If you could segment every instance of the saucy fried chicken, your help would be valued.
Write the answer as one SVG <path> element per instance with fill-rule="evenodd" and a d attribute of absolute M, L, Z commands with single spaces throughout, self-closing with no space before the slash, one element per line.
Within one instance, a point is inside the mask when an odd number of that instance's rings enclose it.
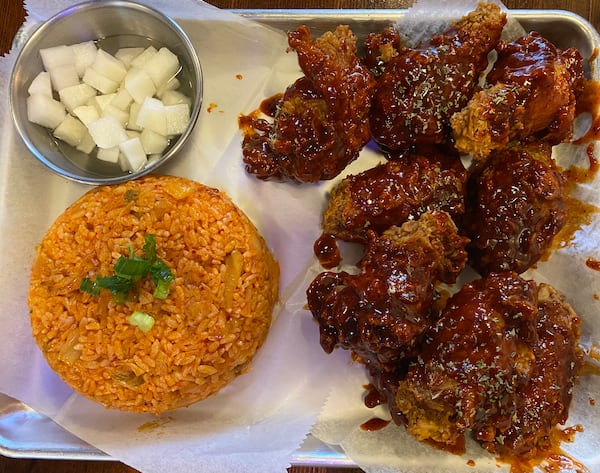
<path fill-rule="evenodd" d="M 536 263 L 550 246 L 554 237 L 566 223 L 567 214 L 566 205 L 565 176 L 552 159 L 550 145 L 538 143 L 527 146 L 513 146 L 493 152 L 482 166 L 470 176 L 467 186 L 466 210 L 461 225 L 461 231 L 472 240 L 468 248 L 470 264 L 482 274 L 509 270 L 522 273 Z"/>
<path fill-rule="evenodd" d="M 513 140 L 521 140 L 532 137 L 546 141 L 550 144 L 557 144 L 572 137 L 572 124 L 575 114 L 576 99 L 583 89 L 584 81 L 582 56 L 575 48 L 561 51 L 535 31 L 514 42 L 501 42 L 497 49 L 498 58 L 486 79 L 488 86 L 475 94 L 464 109 L 452 116 L 451 123 L 456 148 L 463 153 L 470 153 L 481 160 L 493 150 L 503 147 Z"/>
<path fill-rule="evenodd" d="M 365 63 L 377 78 L 381 75 L 385 69 L 385 65 L 392 60 L 395 56 L 399 55 L 404 46 L 403 45 L 399 33 L 395 27 L 391 26 L 386 28 L 380 33 L 370 33 L 364 41 L 364 57 Z"/>
<path fill-rule="evenodd" d="M 352 161 L 357 158 L 360 150 L 370 139 L 368 116 L 375 79 L 356 55 L 356 38 L 347 26 L 341 26 L 313 40 L 307 27 L 302 26 L 288 33 L 288 45 L 297 52 L 299 64 L 305 75 L 287 88 L 274 108 L 272 121 L 262 118 L 256 113 L 240 117 L 240 125 L 244 135 L 242 147 L 244 163 L 248 172 L 262 179 L 275 178 L 311 182 L 330 179 L 336 176 Z"/>
<path fill-rule="evenodd" d="M 439 280 L 452 284 L 466 263 L 465 238 L 458 235 L 456 227 L 448 214 L 442 211 L 431 211 L 423 214 L 418 220 L 406 222 L 401 227 L 393 226 L 379 236 L 372 231 L 367 232 L 367 242 L 364 256 L 358 265 L 360 271 L 357 275 L 344 272 L 324 272 L 317 276 L 307 290 L 308 305 L 320 328 L 320 343 L 325 352 L 329 353 L 337 346 L 350 349 L 367 363 L 375 363 L 382 369 L 394 369 L 395 363 L 410 355 L 424 332 L 430 325 L 435 312 L 436 284 Z"/>
<path fill-rule="evenodd" d="M 373 138 L 383 151 L 393 151 L 424 143 L 437 143 L 448 142 L 450 117 L 466 105 L 478 84 L 480 74 L 484 71 L 488 63 L 487 57 L 499 41 L 506 17 L 497 5 L 490 3 L 480 3 L 476 9 L 453 24 L 444 32 L 431 38 L 430 42 L 415 49 L 406 48 L 386 63 L 384 73 L 378 78 L 371 111 L 370 125 Z"/>
<path fill-rule="evenodd" d="M 429 332 L 419 357 L 409 368 L 406 377 L 399 383 L 396 395 L 397 408 L 403 413 L 409 432 L 419 439 L 453 449 L 463 449 L 466 432 L 470 431 L 490 452 L 520 455 L 542 447 L 556 424 L 565 421 L 571 398 L 574 378 L 582 365 L 582 352 L 578 345 L 579 335 L 579 321 L 571 308 L 555 290 L 547 285 L 525 280 L 514 273 L 495 273 L 466 285 L 450 299 L 440 318 Z"/>
<path fill-rule="evenodd" d="M 328 205 L 323 214 L 322 223 L 323 232 L 348 241 L 366 241 L 366 231 L 370 229 L 380 233 L 392 225 L 402 225 L 405 221 L 416 219 L 426 211 L 435 209 L 447 211 L 453 218 L 463 214 L 467 177 L 467 172 L 457 155 L 432 148 L 423 152 L 408 153 L 400 159 L 389 161 L 358 174 L 345 177 L 333 190 Z"/>

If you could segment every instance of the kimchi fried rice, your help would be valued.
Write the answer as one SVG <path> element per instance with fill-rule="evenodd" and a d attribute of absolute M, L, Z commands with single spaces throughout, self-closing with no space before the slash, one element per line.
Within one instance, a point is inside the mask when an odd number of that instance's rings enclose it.
<path fill-rule="evenodd" d="M 168 176 L 149 176 L 122 184 L 95 188 L 71 205 L 53 224 L 38 247 L 32 270 L 28 298 L 33 335 L 50 366 L 75 390 L 109 408 L 131 411 L 157 413 L 189 405 L 214 394 L 240 374 L 246 372 L 255 353 L 264 341 L 271 323 L 273 310 L 278 299 L 279 267 L 265 242 L 247 216 L 222 192 L 183 178 Z M 125 300 L 118 300 L 110 290 L 101 290 L 95 294 L 80 290 L 81 281 L 114 275 L 116 262 L 120 256 L 143 258 L 144 239 L 153 234 L 157 258 L 169 267 L 173 276 L 165 300 L 154 297 L 155 283 L 149 278 L 141 279 Z M 153 322 L 151 327 L 137 325 L 129 318 L 134 312 L 143 314 Z"/>

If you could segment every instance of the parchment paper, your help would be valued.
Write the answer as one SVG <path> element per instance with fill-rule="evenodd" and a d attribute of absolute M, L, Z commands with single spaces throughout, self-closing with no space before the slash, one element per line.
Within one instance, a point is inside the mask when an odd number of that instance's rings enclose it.
<path fill-rule="evenodd" d="M 108 411 L 72 392 L 47 366 L 31 337 L 26 300 L 29 272 L 35 246 L 65 207 L 90 188 L 55 176 L 30 156 L 11 125 L 5 88 L 1 90 L 0 139 L 0 269 L 0 355 L 3 360 L 0 390 L 50 417 L 71 432 L 123 462 L 147 473 L 200 471 L 205 472 L 283 472 L 308 431 L 332 445 L 340 445 L 350 458 L 368 472 L 465 471 L 467 458 L 476 460 L 477 471 L 499 471 L 494 461 L 475 446 L 465 458 L 443 454 L 415 441 L 399 427 L 391 426 L 377 432 L 363 432 L 358 426 L 374 416 L 385 416 L 385 409 L 369 410 L 362 405 L 363 385 L 367 382 L 364 370 L 340 350 L 325 356 L 318 343 L 318 330 L 305 306 L 305 289 L 321 269 L 312 254 L 312 244 L 320 233 L 320 217 L 329 190 L 344 176 L 327 183 L 304 185 L 264 182 L 246 174 L 242 164 L 237 116 L 255 109 L 262 99 L 284 90 L 300 74 L 294 54 L 286 54 L 286 36 L 193 0 L 148 0 L 144 1 L 177 19 L 197 47 L 205 77 L 204 107 L 191 141 L 177 158 L 160 172 L 185 176 L 222 189 L 252 218 L 281 264 L 281 306 L 265 346 L 259 351 L 251 372 L 239 378 L 215 397 L 187 408 L 157 417 Z M 596 221 L 577 235 L 576 243 L 540 267 L 539 281 L 545 276 L 566 293 L 583 318 L 586 344 L 600 339 L 598 317 L 599 276 L 582 264 L 586 257 L 597 253 Z M 585 377 L 577 388 L 571 422 L 585 425 L 572 449 L 577 458 L 599 460 L 591 446 L 600 445 L 598 408 L 591 408 L 589 397 L 598 398 L 598 379 Z M 54 1 L 32 0 L 27 3 L 30 17 L 18 40 L 22 41 L 38 23 L 73 2 L 66 0 Z M 373 166 L 383 158 L 371 145 L 343 173 L 355 173 Z M 0 80 L 7 85 L 15 51 L 0 61 Z M 594 183 L 587 187 L 591 198 L 598 200 Z M 585 152 L 575 158 L 585 164 Z M 325 402 L 325 409 L 312 429 Z"/>

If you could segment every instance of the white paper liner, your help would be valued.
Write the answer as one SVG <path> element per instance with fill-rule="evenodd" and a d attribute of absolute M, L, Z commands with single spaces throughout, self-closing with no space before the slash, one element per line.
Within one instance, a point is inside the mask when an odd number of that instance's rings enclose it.
<path fill-rule="evenodd" d="M 442 453 L 413 440 L 401 427 L 391 426 L 378 432 L 362 432 L 358 426 L 375 415 L 385 415 L 385 409 L 369 410 L 362 403 L 362 387 L 367 381 L 362 366 L 349 362 L 348 353 L 338 350 L 326 356 L 318 344 L 318 330 L 306 308 L 305 289 L 321 269 L 312 255 L 312 245 L 320 232 L 320 218 L 328 190 L 341 179 L 313 185 L 264 182 L 246 174 L 242 165 L 237 114 L 253 110 L 262 99 L 282 91 L 300 74 L 294 54 L 285 54 L 286 36 L 193 0 L 146 0 L 148 4 L 176 18 L 197 47 L 205 77 L 204 106 L 194 135 L 179 157 L 161 169 L 161 173 L 185 176 L 222 189 L 252 218 L 281 263 L 282 306 L 267 341 L 254 362 L 252 372 L 241 377 L 216 396 L 191 407 L 157 417 L 108 411 L 73 393 L 48 367 L 31 337 L 26 301 L 29 272 L 35 245 L 65 207 L 90 188 L 54 176 L 31 157 L 19 139 L 10 120 L 6 88 L 0 89 L 3 111 L 0 115 L 0 179 L 0 226 L 5 230 L 0 241 L 0 267 L 10 269 L 0 277 L 0 355 L 4 359 L 0 390 L 47 415 L 85 441 L 145 473 L 283 471 L 315 421 L 329 393 L 329 399 L 312 433 L 332 445 L 341 445 L 349 457 L 368 472 L 465 471 L 466 459 L 474 459 L 479 471 L 499 471 L 492 459 L 475 446 L 464 458 Z M 597 235 L 588 230 L 600 225 L 596 221 L 577 238 L 577 246 L 554 256 L 549 264 L 557 274 L 542 269 L 535 279 L 542 280 L 545 275 L 564 292 L 584 319 L 584 332 L 588 342 L 600 339 L 597 319 L 599 287 L 597 273 L 584 269 L 582 260 L 597 253 Z M 590 446 L 600 445 L 598 409 L 590 408 L 589 397 L 598 398 L 598 381 L 586 377 L 576 389 L 572 420 L 586 427 L 570 450 L 579 458 L 600 461 Z M 23 40 L 39 22 L 74 2 L 34 0 L 27 2 L 29 17 L 16 42 Z M 383 159 L 371 144 L 343 174 L 359 173 Z M 7 85 L 15 52 L 0 60 L 0 79 Z M 594 183 L 586 187 L 595 200 Z"/>

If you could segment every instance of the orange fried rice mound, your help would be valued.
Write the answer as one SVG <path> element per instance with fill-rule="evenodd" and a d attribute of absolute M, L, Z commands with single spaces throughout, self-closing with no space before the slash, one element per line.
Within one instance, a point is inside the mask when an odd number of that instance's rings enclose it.
<path fill-rule="evenodd" d="M 216 393 L 240 374 L 246 372 L 253 357 L 266 338 L 278 298 L 279 266 L 251 221 L 223 192 L 183 178 L 167 176 L 148 176 L 118 185 L 97 187 L 72 204 L 53 224 L 39 245 L 32 268 L 28 298 L 33 336 L 51 367 L 75 390 L 107 407 L 127 411 L 159 413 L 192 404 Z M 137 293 L 124 302 L 116 300 L 107 289 L 96 296 L 80 291 L 81 279 L 112 275 L 119 256 L 142 251 L 146 235 L 155 235 L 156 256 L 170 268 L 174 277 L 165 300 L 153 297 L 154 287 L 151 278 L 140 281 Z M 144 312 L 154 318 L 154 325 L 146 332 L 127 320 L 134 311 Z"/>

